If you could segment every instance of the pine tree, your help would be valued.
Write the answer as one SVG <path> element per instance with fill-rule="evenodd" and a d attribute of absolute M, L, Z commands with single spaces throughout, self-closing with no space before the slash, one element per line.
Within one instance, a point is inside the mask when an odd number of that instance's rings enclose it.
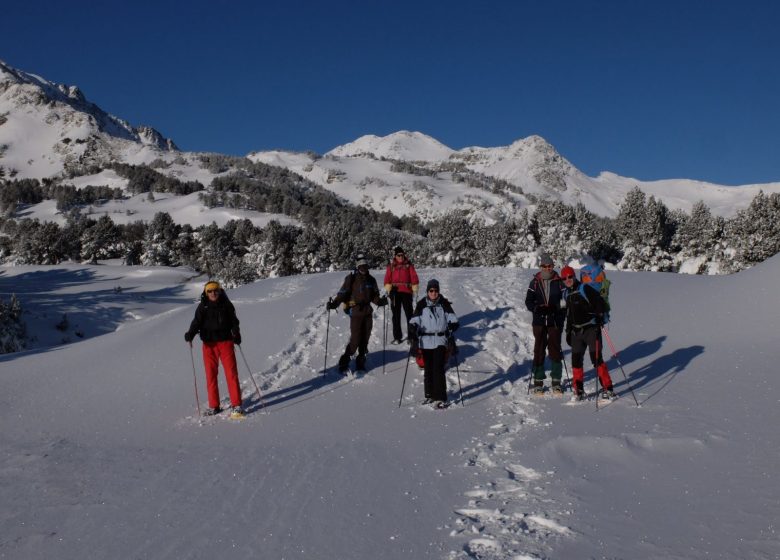
<path fill-rule="evenodd" d="M 26 348 L 27 344 L 27 337 L 26 326 L 22 318 L 22 308 L 20 302 L 13 294 L 8 305 L 0 298 L 0 354 L 7 353 L 17 352 Z"/>

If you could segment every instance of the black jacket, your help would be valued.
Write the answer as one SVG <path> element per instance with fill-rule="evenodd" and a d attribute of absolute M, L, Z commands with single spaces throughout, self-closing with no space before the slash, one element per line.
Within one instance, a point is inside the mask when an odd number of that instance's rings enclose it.
<path fill-rule="evenodd" d="M 334 303 L 342 303 L 346 304 L 349 311 L 357 310 L 358 312 L 373 313 L 370 303 L 379 304 L 380 298 L 380 294 L 377 282 L 375 278 L 369 273 L 363 274 L 355 270 L 345 278 L 342 286 L 333 300 Z"/>
<path fill-rule="evenodd" d="M 196 310 L 194 318 L 190 326 L 188 333 L 193 336 L 198 332 L 203 342 L 214 342 L 232 340 L 239 334 L 239 322 L 233 305 L 223 290 L 214 304 L 209 301 L 205 291 L 201 296 L 201 300 Z"/>
<path fill-rule="evenodd" d="M 527 309 L 533 313 L 532 325 L 537 326 L 546 326 L 550 327 L 555 326 L 560 329 L 563 327 L 565 316 L 565 311 L 561 309 L 560 303 L 562 298 L 562 281 L 557 272 L 553 272 L 553 276 L 549 281 L 549 294 L 546 295 L 543 286 L 543 282 L 541 272 L 536 274 L 530 283 L 527 292 L 525 302 Z"/>
<path fill-rule="evenodd" d="M 566 331 L 569 332 L 573 329 L 577 328 L 581 329 L 591 325 L 596 326 L 602 324 L 604 314 L 606 311 L 606 305 L 598 290 L 587 284 L 583 285 L 575 279 L 575 282 L 571 290 L 565 290 L 566 312 Z"/>

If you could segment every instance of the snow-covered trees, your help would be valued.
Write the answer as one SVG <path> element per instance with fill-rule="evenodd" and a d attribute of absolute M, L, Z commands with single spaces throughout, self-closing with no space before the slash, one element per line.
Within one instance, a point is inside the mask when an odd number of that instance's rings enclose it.
<path fill-rule="evenodd" d="M 726 224 L 725 236 L 727 245 L 726 254 L 730 257 L 728 271 L 735 271 L 743 269 L 758 263 L 780 252 L 780 194 L 774 193 L 768 196 L 760 192 L 746 209 L 738 212 L 736 216 Z"/>
<path fill-rule="evenodd" d="M 669 243 L 674 232 L 668 219 L 668 211 L 664 204 L 652 196 L 648 197 L 636 186 L 626 197 L 615 220 L 615 228 L 622 241 L 623 258 L 617 263 L 619 268 L 634 270 L 645 270 L 668 271 L 673 269 L 672 257 L 668 252 Z"/>
<path fill-rule="evenodd" d="M 9 304 L 0 299 L 0 354 L 17 352 L 26 348 L 27 341 L 26 326 L 22 318 L 22 308 L 20 303 L 16 296 L 12 295 Z"/>

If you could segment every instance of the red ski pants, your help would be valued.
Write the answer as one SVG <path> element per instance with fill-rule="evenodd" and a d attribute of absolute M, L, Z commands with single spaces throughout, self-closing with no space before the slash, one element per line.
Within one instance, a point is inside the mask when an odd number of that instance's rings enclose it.
<path fill-rule="evenodd" d="M 224 369 L 231 402 L 231 406 L 240 406 L 242 402 L 234 345 L 233 341 L 203 342 L 202 351 L 207 383 L 208 400 L 210 408 L 217 408 L 220 403 L 218 381 L 218 364 L 221 360 Z"/>

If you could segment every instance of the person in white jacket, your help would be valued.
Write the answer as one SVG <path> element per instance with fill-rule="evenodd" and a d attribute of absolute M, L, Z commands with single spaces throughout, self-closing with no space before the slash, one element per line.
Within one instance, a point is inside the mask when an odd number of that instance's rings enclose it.
<path fill-rule="evenodd" d="M 445 375 L 448 337 L 459 327 L 458 319 L 449 301 L 441 295 L 439 282 L 435 279 L 431 279 L 427 284 L 426 296 L 419 300 L 409 324 L 409 337 L 412 343 L 413 352 L 418 346 L 423 352 L 425 365 L 424 370 L 424 385 L 425 399 L 422 404 L 433 404 L 434 408 L 444 408 L 448 405 L 447 388 Z"/>

